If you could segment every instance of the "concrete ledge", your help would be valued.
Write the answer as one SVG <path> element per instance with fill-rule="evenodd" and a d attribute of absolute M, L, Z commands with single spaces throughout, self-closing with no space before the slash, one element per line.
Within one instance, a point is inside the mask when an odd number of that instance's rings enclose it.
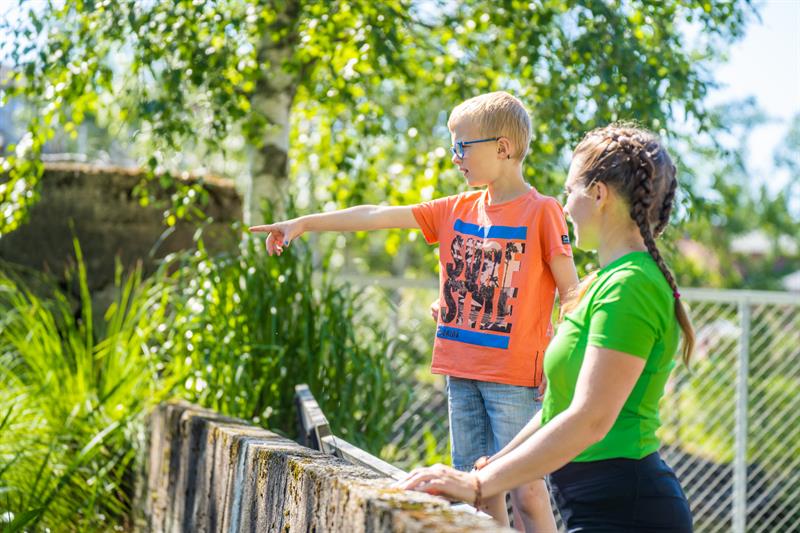
<path fill-rule="evenodd" d="M 168 230 L 162 219 L 165 206 L 171 204 L 170 192 L 153 185 L 154 203 L 141 207 L 134 191 L 145 175 L 138 169 L 70 163 L 46 163 L 41 182 L 41 198 L 30 210 L 28 222 L 0 238 L 0 256 L 3 260 L 37 270 L 50 272 L 60 282 L 64 281 L 64 269 L 74 262 L 73 235 L 80 241 L 88 274 L 88 282 L 92 293 L 113 286 L 116 268 L 115 259 L 119 259 L 124 267 L 129 268 L 141 262 L 146 274 L 154 271 L 160 259 L 175 251 L 195 249 L 194 236 L 198 223 L 180 222 Z M 209 176 L 202 179 L 185 176 L 184 183 L 201 183 L 208 196 L 209 203 L 201 208 L 208 223 L 204 231 L 205 242 L 210 251 L 234 250 L 242 238 L 230 228 L 232 223 L 241 219 L 242 205 L 232 181 Z"/>
<path fill-rule="evenodd" d="M 391 480 L 366 469 L 304 447 L 273 433 L 186 403 L 170 403 L 159 406 L 150 417 L 150 439 L 145 501 L 138 503 L 144 511 L 148 529 L 155 532 L 237 532 L 241 531 L 278 532 L 417 532 L 502 531 L 500 527 L 489 519 L 452 508 L 445 500 L 423 494 L 391 489 Z"/>

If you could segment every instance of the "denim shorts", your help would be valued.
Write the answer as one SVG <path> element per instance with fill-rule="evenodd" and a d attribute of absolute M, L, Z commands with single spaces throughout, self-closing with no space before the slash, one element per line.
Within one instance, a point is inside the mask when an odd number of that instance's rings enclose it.
<path fill-rule="evenodd" d="M 627 532 L 642 532 L 687 533 L 692 531 L 692 517 L 689 505 L 680 484 L 671 468 L 655 452 L 641 459 L 614 459 L 586 462 L 573 462 L 552 473 L 549 478 L 552 494 L 568 532 L 618 533 Z"/>
<path fill-rule="evenodd" d="M 538 393 L 538 388 L 501 384 L 447 376 L 447 382 L 450 430 L 451 453 L 453 468 L 464 471 L 471 470 L 475 461 L 482 456 L 494 454 L 510 442 L 541 408 L 541 400 Z"/>

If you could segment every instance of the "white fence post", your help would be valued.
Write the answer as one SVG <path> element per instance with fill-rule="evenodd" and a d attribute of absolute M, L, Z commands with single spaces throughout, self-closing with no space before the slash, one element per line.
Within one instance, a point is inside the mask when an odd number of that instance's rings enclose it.
<path fill-rule="evenodd" d="M 747 438 L 748 426 L 747 422 L 748 408 L 748 387 L 751 315 L 750 304 L 748 298 L 744 297 L 739 301 L 740 329 L 739 352 L 737 370 L 736 393 L 735 430 L 735 450 L 733 478 L 733 533 L 744 533 L 746 529 L 747 499 Z"/>

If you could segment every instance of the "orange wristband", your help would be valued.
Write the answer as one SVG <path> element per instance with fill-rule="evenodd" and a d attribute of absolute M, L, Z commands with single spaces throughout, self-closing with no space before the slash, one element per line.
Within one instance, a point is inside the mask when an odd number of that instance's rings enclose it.
<path fill-rule="evenodd" d="M 481 483 L 477 475 L 475 474 L 474 479 L 475 499 L 474 497 L 473 505 L 476 509 L 480 510 L 482 503 L 482 490 Z"/>

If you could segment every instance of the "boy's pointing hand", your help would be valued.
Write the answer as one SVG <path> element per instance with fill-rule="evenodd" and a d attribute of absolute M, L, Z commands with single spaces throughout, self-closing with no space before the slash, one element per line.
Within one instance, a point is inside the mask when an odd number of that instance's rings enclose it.
<path fill-rule="evenodd" d="M 295 219 L 292 220 L 270 224 L 249 227 L 249 231 L 256 233 L 268 233 L 266 241 L 266 250 L 269 255 L 279 255 L 283 252 L 284 248 L 288 247 L 292 240 L 304 233 L 301 224 Z"/>

